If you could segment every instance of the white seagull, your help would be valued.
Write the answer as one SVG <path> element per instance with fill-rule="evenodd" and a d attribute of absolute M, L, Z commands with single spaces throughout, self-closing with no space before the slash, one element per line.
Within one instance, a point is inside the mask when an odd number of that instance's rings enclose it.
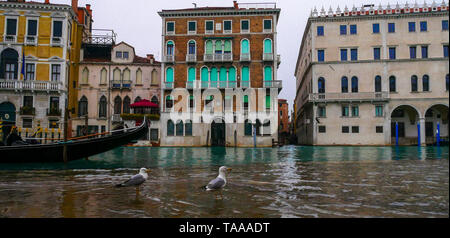
<path fill-rule="evenodd" d="M 148 178 L 148 172 L 150 172 L 150 170 L 145 168 L 141 168 L 139 172 L 139 174 L 137 174 L 131 177 L 130 179 L 123 183 L 115 185 L 117 186 L 115 187 L 127 187 L 134 186 L 136 187 L 136 191 L 138 194 L 139 190 L 139 186 L 143 184 Z"/>
<path fill-rule="evenodd" d="M 226 177 L 226 173 L 231 171 L 231 168 L 225 167 L 227 166 L 223 166 L 219 168 L 219 173 L 218 177 L 212 180 L 206 186 L 202 187 L 208 191 L 221 189 L 221 188 L 225 187 L 225 186 L 227 182 Z"/>

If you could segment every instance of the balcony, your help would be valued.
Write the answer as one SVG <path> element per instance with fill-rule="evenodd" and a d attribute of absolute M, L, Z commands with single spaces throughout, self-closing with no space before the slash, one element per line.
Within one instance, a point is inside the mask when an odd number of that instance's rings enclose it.
<path fill-rule="evenodd" d="M 282 87 L 282 81 L 280 80 L 275 80 L 271 81 L 265 81 L 263 82 L 264 86 L 264 88 L 276 88 L 281 89 Z"/>
<path fill-rule="evenodd" d="M 58 117 L 59 117 L 63 114 L 62 113 L 61 109 L 57 108 L 50 108 L 48 109 L 47 110 L 47 116 Z"/>
<path fill-rule="evenodd" d="M 232 53 L 224 53 L 223 56 L 223 62 L 231 62 L 233 61 L 233 57 Z"/>
<path fill-rule="evenodd" d="M 43 81 L 39 81 L 31 80 L 27 81 L 17 80 L 8 80 L 0 79 L 0 90 L 10 90 L 18 92 L 23 91 L 30 91 L 34 92 L 34 91 L 55 92 L 59 92 L 63 90 L 63 86 L 61 82 Z"/>
<path fill-rule="evenodd" d="M 319 93 L 309 94 L 309 96 L 308 101 L 313 102 L 361 102 L 365 101 L 372 102 L 380 102 L 387 101 L 389 97 L 388 93 L 386 92 L 363 92 L 359 93 Z"/>
<path fill-rule="evenodd" d="M 15 43 L 16 41 L 17 36 L 15 35 L 5 35 L 4 38 L 4 42 L 7 43 Z"/>
<path fill-rule="evenodd" d="M 34 116 L 35 114 L 35 109 L 34 107 L 24 106 L 20 108 L 20 115 Z"/>
<path fill-rule="evenodd" d="M 174 82 L 164 82 L 164 88 L 167 89 L 174 89 Z"/>
<path fill-rule="evenodd" d="M 122 88 L 129 89 L 131 88 L 132 81 L 130 80 L 123 80 L 122 84 Z"/>
<path fill-rule="evenodd" d="M 264 53 L 263 56 L 263 61 L 272 61 L 274 60 L 274 56 L 273 53 Z"/>
<path fill-rule="evenodd" d="M 113 114 L 112 117 L 112 122 L 121 122 L 122 120 L 121 115 L 119 114 Z"/>
<path fill-rule="evenodd" d="M 85 31 L 83 33 L 82 43 L 86 45 L 109 46 L 115 45 L 115 43 L 117 34 L 112 30 L 104 29 L 93 29 L 89 32 Z"/>
<path fill-rule="evenodd" d="M 111 83 L 111 88 L 114 89 L 131 89 L 132 81 L 130 80 L 122 80 L 124 81 L 116 80 L 112 80 Z"/>
<path fill-rule="evenodd" d="M 37 36 L 26 36 L 25 39 L 25 43 L 26 45 L 30 45 L 34 46 L 37 45 Z"/>
<path fill-rule="evenodd" d="M 250 81 L 241 81 L 240 84 L 241 88 L 250 88 Z"/>
<path fill-rule="evenodd" d="M 58 47 L 62 47 L 63 45 L 63 38 L 61 37 L 52 37 L 51 40 L 51 46 Z"/>
<path fill-rule="evenodd" d="M 165 55 L 163 58 L 163 62 L 166 63 L 173 63 L 175 62 L 175 58 L 174 55 Z"/>
<path fill-rule="evenodd" d="M 242 62 L 247 62 L 251 61 L 251 58 L 250 53 L 241 53 L 240 60 Z"/>
<path fill-rule="evenodd" d="M 197 62 L 197 55 L 195 54 L 187 54 L 186 57 L 186 62 L 190 63 L 194 63 Z"/>
<path fill-rule="evenodd" d="M 233 60 L 232 53 L 217 53 L 215 54 L 204 54 L 204 61 L 207 62 L 232 62 Z"/>

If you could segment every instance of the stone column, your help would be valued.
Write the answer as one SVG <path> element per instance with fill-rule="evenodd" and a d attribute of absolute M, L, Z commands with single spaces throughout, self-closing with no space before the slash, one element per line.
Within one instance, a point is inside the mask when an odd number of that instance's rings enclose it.
<path fill-rule="evenodd" d="M 425 118 L 421 118 L 419 119 L 420 131 L 420 135 L 421 139 L 420 144 L 422 146 L 426 146 L 426 142 L 425 125 Z"/>

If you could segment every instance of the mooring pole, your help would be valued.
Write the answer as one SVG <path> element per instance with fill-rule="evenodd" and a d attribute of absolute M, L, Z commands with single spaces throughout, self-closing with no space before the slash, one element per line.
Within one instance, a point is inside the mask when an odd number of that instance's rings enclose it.
<path fill-rule="evenodd" d="M 68 161 L 67 140 L 68 142 L 68 115 L 69 111 L 67 107 L 65 108 L 64 119 L 64 132 L 63 130 L 64 136 L 63 154 L 63 159 L 64 163 L 67 163 Z"/>
<path fill-rule="evenodd" d="M 438 121 L 437 126 L 437 135 L 436 133 L 437 141 L 437 146 L 440 146 L 440 124 Z"/>
<path fill-rule="evenodd" d="M 418 146 L 421 147 L 421 140 L 420 127 L 420 123 L 417 124 L 418 136 Z"/>
<path fill-rule="evenodd" d="M 396 122 L 395 126 L 396 140 L 396 146 L 399 146 L 399 137 L 398 128 L 399 130 L 398 126 L 398 122 Z"/>

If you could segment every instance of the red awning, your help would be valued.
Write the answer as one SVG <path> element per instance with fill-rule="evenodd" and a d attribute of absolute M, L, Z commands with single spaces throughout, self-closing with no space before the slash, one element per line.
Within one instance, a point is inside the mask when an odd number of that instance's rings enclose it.
<path fill-rule="evenodd" d="M 158 108 L 159 106 L 160 105 L 151 102 L 148 100 L 144 99 L 140 101 L 130 105 L 131 108 Z"/>

